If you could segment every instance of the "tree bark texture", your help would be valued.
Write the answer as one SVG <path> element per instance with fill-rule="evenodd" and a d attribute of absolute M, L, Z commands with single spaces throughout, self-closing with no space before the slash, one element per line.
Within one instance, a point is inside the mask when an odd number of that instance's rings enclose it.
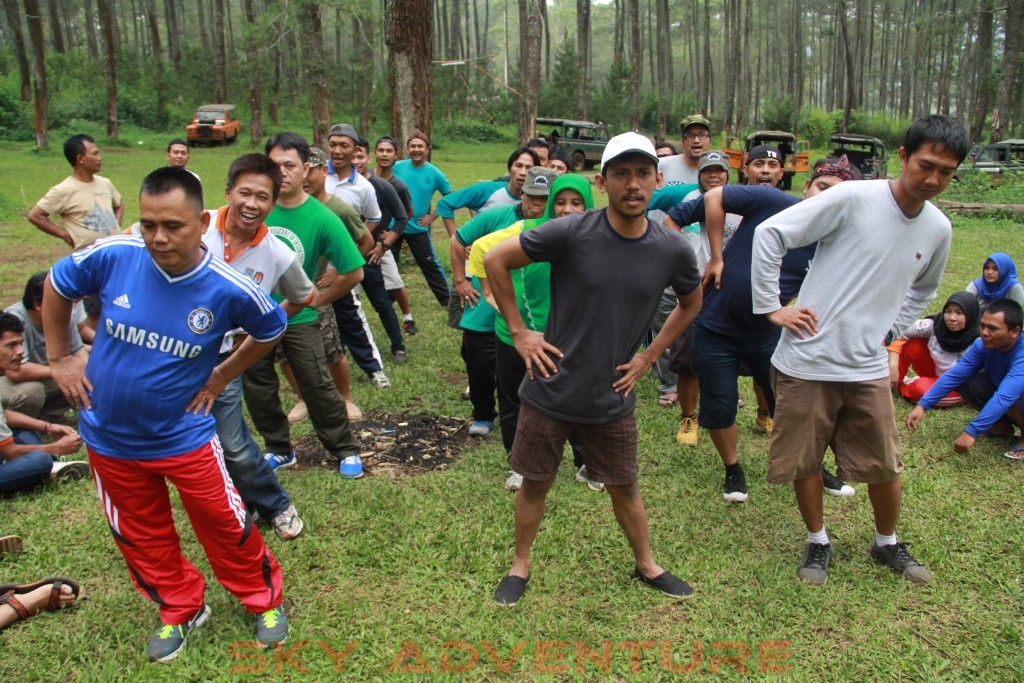
<path fill-rule="evenodd" d="M 385 0 L 385 33 L 389 56 L 389 78 L 391 130 L 403 146 L 412 130 L 419 129 L 430 135 L 432 113 L 431 100 L 433 51 L 432 46 L 431 0 Z"/>

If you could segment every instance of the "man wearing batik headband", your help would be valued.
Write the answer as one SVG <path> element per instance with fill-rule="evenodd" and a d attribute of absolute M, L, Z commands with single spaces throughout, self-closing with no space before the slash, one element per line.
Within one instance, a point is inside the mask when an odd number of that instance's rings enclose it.
<path fill-rule="evenodd" d="M 752 150 L 747 167 L 751 182 L 764 175 L 775 181 L 771 186 L 728 186 L 712 188 L 699 198 L 674 208 L 668 215 L 678 224 L 687 225 L 698 220 L 704 220 L 712 254 L 705 271 L 704 283 L 707 287 L 702 308 L 692 328 L 693 341 L 700 395 L 699 425 L 708 430 L 725 467 L 724 501 L 741 503 L 748 497 L 745 475 L 737 456 L 738 431 L 736 424 L 738 390 L 737 385 L 741 364 L 746 365 L 767 400 L 767 413 L 758 420 L 770 432 L 776 401 L 770 385 L 771 358 L 782 331 L 763 316 L 753 313 L 750 275 L 754 230 L 767 218 L 799 202 L 797 198 L 773 187 L 781 178 L 781 167 L 777 162 L 778 150 L 762 145 Z M 786 306 L 799 290 L 817 245 L 812 244 L 789 252 L 782 264 L 780 283 L 780 304 Z M 850 177 L 854 170 L 844 158 L 819 161 L 805 189 L 805 196 L 810 197 Z M 742 220 L 722 253 L 726 213 L 741 215 Z M 854 491 L 825 470 L 823 475 L 828 491 L 846 496 Z"/>

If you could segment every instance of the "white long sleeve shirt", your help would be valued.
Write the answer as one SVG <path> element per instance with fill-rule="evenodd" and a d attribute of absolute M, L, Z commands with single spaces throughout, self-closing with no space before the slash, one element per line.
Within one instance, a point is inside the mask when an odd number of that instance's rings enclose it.
<path fill-rule="evenodd" d="M 755 233 L 752 272 L 753 312 L 767 314 L 779 308 L 779 268 L 784 253 L 790 249 L 817 242 L 817 252 L 798 296 L 798 306 L 809 307 L 817 316 L 817 333 L 802 340 L 785 328 L 771 362 L 782 372 L 801 379 L 825 381 L 865 381 L 888 377 L 887 356 L 883 341 L 889 331 L 896 337 L 910 326 L 936 294 L 950 249 L 951 223 L 932 203 L 926 203 L 918 215 L 909 219 L 896 203 L 888 180 L 844 182 L 763 222 Z"/>

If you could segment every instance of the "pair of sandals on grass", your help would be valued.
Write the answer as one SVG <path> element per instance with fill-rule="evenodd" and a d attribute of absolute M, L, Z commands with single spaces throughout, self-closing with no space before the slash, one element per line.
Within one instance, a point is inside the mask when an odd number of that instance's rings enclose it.
<path fill-rule="evenodd" d="M 15 622 L 27 619 L 41 612 L 59 610 L 73 605 L 82 593 L 79 584 L 73 580 L 65 577 L 49 577 L 33 583 L 20 585 L 12 583 L 0 585 L 0 628 L 4 628 Z M 22 550 L 22 539 L 17 536 L 0 537 L 0 555 Z M 4 606 L 10 607 L 13 613 L 3 610 Z"/>

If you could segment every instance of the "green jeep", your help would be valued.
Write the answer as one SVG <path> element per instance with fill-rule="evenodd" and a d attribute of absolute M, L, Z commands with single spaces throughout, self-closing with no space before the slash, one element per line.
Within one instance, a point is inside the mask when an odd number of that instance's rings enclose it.
<path fill-rule="evenodd" d="M 585 121 L 551 118 L 538 118 L 536 122 L 538 130 L 538 136 L 546 139 L 554 146 L 561 147 L 572 158 L 572 171 L 581 172 L 599 164 L 609 138 L 606 124 Z"/>

